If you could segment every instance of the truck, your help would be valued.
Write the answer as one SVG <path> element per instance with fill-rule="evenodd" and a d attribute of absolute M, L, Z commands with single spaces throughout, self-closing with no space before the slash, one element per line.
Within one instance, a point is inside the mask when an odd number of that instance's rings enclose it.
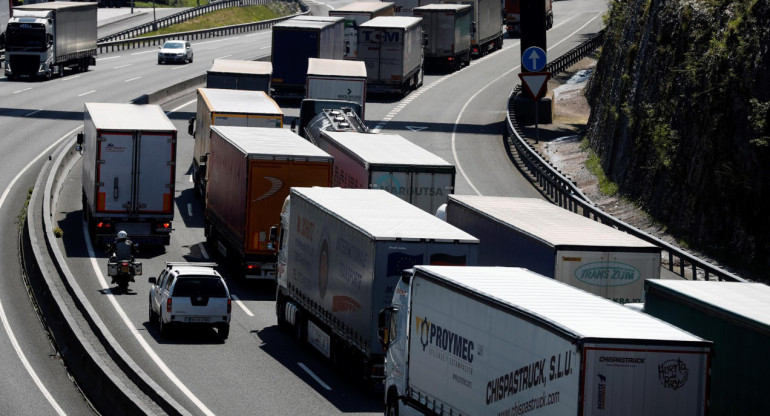
<path fill-rule="evenodd" d="M 260 91 L 270 94 L 271 90 L 272 66 L 270 62 L 243 60 L 215 59 L 211 68 L 207 71 L 206 84 L 206 88 L 212 88 Z"/>
<path fill-rule="evenodd" d="M 520 415 L 524 414 L 592 416 L 607 415 L 642 416 L 677 415 L 702 416 L 707 414 L 710 358 L 712 343 L 659 320 L 522 268 L 498 267 L 453 267 L 425 265 L 404 273 L 394 291 L 392 304 L 378 315 L 379 338 L 386 347 L 385 415 Z"/>
<path fill-rule="evenodd" d="M 391 17 L 377 17 L 358 26 L 358 59 L 365 62 L 367 73 L 367 91 L 375 93 L 394 93 L 402 95 L 406 95 L 409 91 L 420 87 L 423 82 L 423 45 L 424 41 L 420 18 L 399 16 Z"/>
<path fill-rule="evenodd" d="M 318 99 L 305 99 L 300 103 L 299 118 L 292 121 L 291 129 L 299 134 L 306 139 L 315 143 L 319 130 L 351 131 L 368 132 L 369 130 L 361 118 L 362 112 L 362 108 L 358 103 L 342 100 Z"/>
<path fill-rule="evenodd" d="M 95 65 L 95 58 L 97 51 L 97 3 L 59 2 L 49 2 L 13 7 L 13 16 L 8 22 L 6 33 L 5 76 L 11 80 L 20 78 L 27 79 L 42 77 L 49 79 L 54 75 L 61 76 L 66 67 L 82 72 L 87 71 L 90 65 Z"/>
<path fill-rule="evenodd" d="M 712 281 L 648 280 L 645 284 L 644 312 L 700 337 L 714 341 L 714 352 L 711 363 L 710 403 L 709 412 L 715 415 L 736 415 L 765 414 L 767 407 L 766 375 L 770 368 L 770 362 L 767 358 L 767 352 L 770 345 L 770 287 L 761 283 Z"/>
<path fill-rule="evenodd" d="M 390 2 L 369 1 L 350 3 L 336 9 L 329 10 L 329 16 L 344 17 L 344 59 L 357 59 L 358 54 L 357 39 L 358 34 L 357 29 L 359 25 L 376 17 L 383 16 L 394 16 L 394 3 Z"/>
<path fill-rule="evenodd" d="M 401 199 L 431 214 L 444 204 L 454 189 L 456 170 L 455 166 L 399 135 L 380 133 L 376 134 L 345 131 L 321 130 L 315 144 L 336 158 L 332 185 L 344 188 L 383 189 L 397 196 Z"/>
<path fill-rule="evenodd" d="M 263 91 L 234 90 L 210 88 L 198 88 L 197 93 L 197 105 L 196 116 L 190 119 L 188 125 L 188 132 L 195 140 L 192 165 L 192 174 L 195 190 L 195 194 L 204 200 L 207 187 L 207 156 L 210 151 L 210 126 L 230 125 L 252 127 L 283 127 L 283 112 L 276 102 Z"/>
<path fill-rule="evenodd" d="M 204 231 L 209 247 L 215 248 L 232 268 L 237 276 L 252 279 L 275 279 L 277 251 L 269 239 L 271 227 L 279 225 L 282 206 L 290 188 L 296 186 L 329 186 L 331 182 L 333 158 L 329 155 L 287 129 L 231 126 L 211 126 L 211 153 L 209 159 L 209 186 L 206 196 Z"/>
<path fill-rule="evenodd" d="M 398 16 L 413 16 L 413 12 L 414 8 L 415 8 L 431 4 L 438 4 L 444 2 L 440 0 L 394 0 L 395 6 L 395 14 Z"/>
<path fill-rule="evenodd" d="M 521 33 L 520 0 L 504 0 L 504 24 L 507 32 L 511 35 L 517 35 Z M 552 4 L 553 0 L 545 0 L 545 26 L 547 30 L 553 27 L 553 11 Z"/>
<path fill-rule="evenodd" d="M 480 57 L 496 50 L 502 49 L 503 43 L 502 23 L 501 14 L 502 14 L 500 1 L 496 0 L 442 0 L 441 3 L 450 4 L 470 4 L 472 8 L 472 18 L 473 24 L 471 40 L 471 53 L 473 57 Z"/>
<path fill-rule="evenodd" d="M 0 49 L 5 50 L 5 33 L 7 25 L 12 13 L 12 0 L 0 0 Z"/>
<path fill-rule="evenodd" d="M 384 379 L 384 351 L 377 337 L 377 312 L 390 304 L 395 286 L 403 270 L 417 264 L 449 264 L 458 266 L 475 264 L 478 242 L 476 238 L 445 223 L 383 190 L 294 187 L 282 211 L 276 295 L 276 313 L 279 327 L 292 331 L 300 343 L 307 342 L 324 356 L 344 367 L 358 380 L 376 382 Z"/>
<path fill-rule="evenodd" d="M 333 26 L 332 31 L 333 59 L 342 59 L 344 56 L 344 43 L 345 23 L 344 18 L 337 16 L 300 15 L 293 18 L 297 21 L 314 21 L 331 23 Z"/>
<path fill-rule="evenodd" d="M 160 106 L 110 103 L 85 103 L 84 118 L 84 130 L 78 136 L 78 146 L 82 154 L 82 195 L 83 213 L 91 239 L 97 246 L 113 242 L 118 231 L 126 231 L 130 239 L 137 243 L 156 245 L 169 245 L 174 215 L 174 203 L 176 176 L 177 131 Z"/>
<path fill-rule="evenodd" d="M 523 267 L 543 275 L 620 303 L 638 303 L 643 301 L 644 279 L 660 279 L 661 251 L 659 247 L 636 237 L 569 211 L 541 199 L 466 195 L 450 195 L 445 211 L 446 221 L 476 236 L 481 240 L 479 264 L 485 266 L 508 266 Z"/>
<path fill-rule="evenodd" d="M 302 20 L 295 17 L 273 25 L 272 30 L 272 49 L 271 60 L 273 67 L 273 73 L 272 84 L 274 97 L 293 97 L 300 98 L 304 95 L 305 81 L 309 58 L 342 59 L 342 48 L 336 46 L 334 40 L 338 37 L 335 33 L 336 23 L 312 20 Z"/>
<path fill-rule="evenodd" d="M 308 61 L 308 68 L 306 80 L 305 99 L 325 99 L 351 101 L 360 105 L 362 110 L 362 117 L 365 110 L 367 74 L 365 64 L 360 61 L 352 61 L 311 58 Z"/>
<path fill-rule="evenodd" d="M 425 66 L 443 66 L 458 70 L 461 66 L 470 64 L 471 56 L 471 6 L 467 4 L 432 4 L 412 9 L 414 16 L 422 18 L 422 28 L 428 38 L 424 49 Z"/>

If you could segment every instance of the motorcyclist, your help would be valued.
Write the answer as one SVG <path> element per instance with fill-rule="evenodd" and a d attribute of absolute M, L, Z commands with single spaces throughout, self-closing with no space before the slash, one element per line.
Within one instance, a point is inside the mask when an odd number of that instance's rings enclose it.
<path fill-rule="evenodd" d="M 133 260 L 133 255 L 139 253 L 134 243 L 127 237 L 127 233 L 122 230 L 117 233 L 116 240 L 110 245 L 107 251 L 115 261 L 128 260 Z"/>

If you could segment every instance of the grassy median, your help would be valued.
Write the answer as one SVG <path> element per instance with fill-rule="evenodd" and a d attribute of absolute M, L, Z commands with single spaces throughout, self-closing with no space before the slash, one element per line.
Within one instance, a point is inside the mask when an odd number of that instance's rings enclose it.
<path fill-rule="evenodd" d="M 299 12 L 299 8 L 296 3 L 280 2 L 275 2 L 265 5 L 259 5 L 240 7 L 234 7 L 222 10 L 215 11 L 189 20 L 185 22 L 142 35 L 142 37 L 208 29 L 232 25 L 242 24 L 273 19 L 297 13 Z"/>

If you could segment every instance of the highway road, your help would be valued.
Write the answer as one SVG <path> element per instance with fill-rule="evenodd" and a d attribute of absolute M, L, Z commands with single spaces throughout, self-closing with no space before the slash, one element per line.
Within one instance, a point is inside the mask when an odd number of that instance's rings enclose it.
<path fill-rule="evenodd" d="M 212 257 L 204 243 L 202 206 L 193 198 L 188 170 L 193 148 L 186 121 L 194 112 L 193 94 L 163 105 L 179 130 L 176 213 L 172 243 L 165 251 L 146 251 L 142 254 L 145 276 L 132 285 L 130 294 L 113 295 L 104 279 L 106 262 L 102 247 L 90 247 L 83 235 L 79 170 L 75 169 L 65 187 L 57 220 L 64 231 L 64 238 L 60 240 L 74 275 L 103 320 L 112 328 L 112 334 L 148 375 L 193 414 L 379 414 L 383 408 L 380 393 L 353 385 L 309 349 L 297 346 L 289 336 L 276 329 L 274 307 L 274 285 L 227 280 L 238 301 L 234 307 L 231 337 L 223 344 L 208 332 L 179 336 L 170 340 L 160 338 L 156 328 L 148 325 L 146 276 L 157 275 L 165 261 L 202 260 Z M 52 145 L 80 130 L 84 102 L 123 102 L 206 71 L 214 58 L 250 59 L 270 54 L 270 31 L 193 42 L 196 63 L 180 66 L 157 66 L 153 48 L 100 55 L 92 71 L 43 82 L 11 82 L 0 78 L 0 126 L 4 134 L 0 184 L 7 192 L 1 201 L 1 226 L 6 236 L 16 229 L 15 219 L 43 161 L 50 155 Z M 379 131 L 398 133 L 458 166 L 456 193 L 469 194 L 527 196 L 539 196 L 508 160 L 501 140 L 507 97 L 517 79 L 519 60 L 518 39 L 505 39 L 504 49 L 473 62 L 471 66 L 452 74 L 427 74 L 423 86 L 402 99 L 384 99 L 366 104 L 369 125 Z M 0 283 L 0 301 L 9 317 L 6 331 L 0 332 L 0 345 L 4 359 L 0 364 L 0 414 L 18 414 L 35 406 L 35 415 L 58 413 L 43 391 L 51 391 L 63 414 L 84 414 L 88 411 L 60 364 L 50 357 L 53 351 L 41 331 L 28 329 L 41 327 L 27 298 L 18 268 L 18 244 L 15 239 L 2 242 L 3 279 Z M 557 57 L 600 29 L 604 2 L 589 0 L 555 2 L 555 27 L 548 32 L 549 57 Z M 27 352 L 25 359 L 15 352 L 8 329 L 22 339 L 18 350 Z M 24 360 L 32 361 L 29 367 L 44 375 L 40 383 L 24 367 Z M 324 14 L 325 4 L 313 3 L 314 12 Z M 286 105 L 284 110 L 289 117 L 296 115 L 296 107 Z M 326 3 L 334 8 L 345 3 Z"/>

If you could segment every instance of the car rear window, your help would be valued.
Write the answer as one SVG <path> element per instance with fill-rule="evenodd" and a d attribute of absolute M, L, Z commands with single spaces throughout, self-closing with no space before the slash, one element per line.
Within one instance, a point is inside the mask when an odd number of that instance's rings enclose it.
<path fill-rule="evenodd" d="M 195 297 L 199 296 L 218 297 L 227 297 L 227 292 L 223 283 L 219 278 L 203 277 L 185 277 L 183 278 L 178 278 L 174 287 L 173 296 L 176 297 Z"/>

